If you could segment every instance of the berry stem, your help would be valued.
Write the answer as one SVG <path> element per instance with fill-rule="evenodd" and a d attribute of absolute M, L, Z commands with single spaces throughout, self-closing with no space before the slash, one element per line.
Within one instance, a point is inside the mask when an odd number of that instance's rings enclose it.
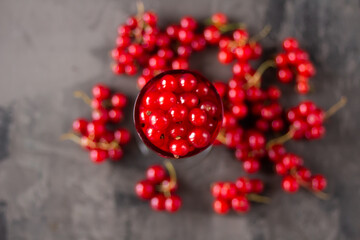
<path fill-rule="evenodd" d="M 82 99 L 84 102 L 90 106 L 91 106 L 91 102 L 92 102 L 91 98 L 85 93 L 81 91 L 76 91 L 72 94 L 74 94 L 74 97 Z"/>
<path fill-rule="evenodd" d="M 242 23 L 231 23 L 221 26 L 217 26 L 217 28 L 221 31 L 219 32 L 224 33 L 238 29 L 242 29 L 246 28 L 246 24 Z"/>
<path fill-rule="evenodd" d="M 246 196 L 249 201 L 251 201 L 261 203 L 267 204 L 272 200 L 268 197 L 256 194 L 250 193 L 252 194 L 247 194 Z"/>
<path fill-rule="evenodd" d="M 295 168 L 294 168 L 290 170 L 290 174 L 295 178 L 300 185 L 301 186 L 306 189 L 310 192 L 311 192 L 317 197 L 320 199 L 324 200 L 328 200 L 330 198 L 328 194 L 324 192 L 320 191 L 315 191 L 312 189 L 310 184 L 302 180 L 300 176 L 297 173 Z"/>
<path fill-rule="evenodd" d="M 260 65 L 254 75 L 246 74 L 245 78 L 248 81 L 245 87 L 248 88 L 255 86 L 258 88 L 260 87 L 261 83 L 260 79 L 264 72 L 270 67 L 275 68 L 276 66 L 275 62 L 272 60 L 267 60 Z"/>
<path fill-rule="evenodd" d="M 269 149 L 274 145 L 277 144 L 283 144 L 288 141 L 291 140 L 294 134 L 295 130 L 295 128 L 291 127 L 287 133 L 279 137 L 275 138 L 271 140 L 266 144 L 266 148 Z"/>
<path fill-rule="evenodd" d="M 170 160 L 165 160 L 164 163 L 165 167 L 167 170 L 169 174 L 170 178 L 169 184 L 166 186 L 162 185 L 161 188 L 162 191 L 166 197 L 170 197 L 171 195 L 171 189 L 175 187 L 177 180 L 176 172 L 174 167 Z"/>
<path fill-rule="evenodd" d="M 344 96 L 342 96 L 340 100 L 327 110 L 325 114 L 325 119 L 327 119 L 337 112 L 339 110 L 346 105 L 347 101 L 347 98 Z"/>
<path fill-rule="evenodd" d="M 80 137 L 73 133 L 68 133 L 64 134 L 60 136 L 60 140 L 64 141 L 65 140 L 70 140 L 74 142 L 75 143 L 80 144 L 81 139 L 80 138 Z"/>
<path fill-rule="evenodd" d="M 226 145 L 226 143 L 225 130 L 223 129 L 222 128 L 219 132 L 218 136 L 216 137 L 216 141 L 217 140 L 224 145 Z"/>
<path fill-rule="evenodd" d="M 264 38 L 271 32 L 271 27 L 272 29 L 271 25 L 267 24 L 268 25 L 265 25 L 261 31 L 254 36 L 250 38 L 249 43 L 252 44 L 253 44 Z"/>

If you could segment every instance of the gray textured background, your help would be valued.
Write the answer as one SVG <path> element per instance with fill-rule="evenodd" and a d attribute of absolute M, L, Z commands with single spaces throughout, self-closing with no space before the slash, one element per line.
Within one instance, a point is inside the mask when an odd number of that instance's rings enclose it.
<path fill-rule="evenodd" d="M 360 239 L 359 123 L 359 91 L 360 37 L 359 33 L 360 9 L 359 0 L 297 0 L 287 1 L 256 0 L 168 1 L 147 0 L 144 5 L 159 13 L 161 24 L 177 21 L 183 14 L 190 14 L 202 19 L 217 11 L 224 11 L 234 20 L 247 22 L 251 33 L 256 33 L 266 24 L 271 24 L 273 29 L 269 37 L 261 42 L 269 49 L 274 49 L 285 36 L 292 35 L 298 38 L 302 46 L 309 51 L 318 69 L 318 73 L 313 81 L 316 92 L 308 96 L 326 109 L 345 94 L 351 100 L 346 108 L 330 119 L 326 124 L 328 132 L 323 141 L 287 143 L 289 149 L 303 156 L 307 165 L 315 172 L 325 173 L 329 180 L 328 192 L 333 196 L 329 201 L 321 201 L 303 190 L 295 195 L 284 194 L 279 188 L 280 180 L 277 176 L 264 175 L 269 187 L 265 193 L 273 199 L 269 205 L 253 205 L 250 213 L 244 216 L 237 215 L 217 216 L 212 211 L 208 187 L 211 182 L 217 180 L 232 180 L 242 174 L 241 166 L 226 149 L 216 148 L 206 159 L 199 161 L 184 161 L 176 164 L 181 186 L 179 193 L 184 198 L 184 206 L 178 214 L 155 213 L 144 203 L 135 197 L 133 191 L 134 183 L 143 177 L 145 167 L 159 160 L 141 157 L 134 142 L 127 149 L 127 155 L 121 163 L 96 166 L 90 163 L 87 154 L 71 143 L 59 141 L 59 136 L 70 128 L 72 120 L 79 116 L 89 116 L 89 109 L 81 102 L 72 97 L 72 91 L 80 89 L 88 91 L 93 83 L 103 81 L 134 97 L 137 91 L 135 78 L 114 77 L 109 69 L 110 60 L 107 54 L 114 42 L 117 25 L 123 22 L 129 14 L 135 12 L 135 3 L 131 1 L 108 0 L 104 1 L 88 0 L 31 0 L 0 0 L 0 239 L 18 240 L 87 239 L 124 239 L 128 240 L 153 239 L 258 239 Z M 229 70 L 215 62 L 214 50 L 194 56 L 193 67 L 202 71 L 208 78 L 226 80 L 230 75 Z M 294 94 L 292 87 L 285 87 L 286 107 L 303 99 Z M 132 128 L 130 113 L 126 125 Z"/>

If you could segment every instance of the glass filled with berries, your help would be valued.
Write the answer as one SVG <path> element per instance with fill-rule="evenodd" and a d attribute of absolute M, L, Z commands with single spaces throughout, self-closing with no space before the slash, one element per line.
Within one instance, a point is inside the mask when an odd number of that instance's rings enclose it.
<path fill-rule="evenodd" d="M 135 126 L 140 137 L 147 147 L 151 149 L 163 157 L 170 158 L 185 158 L 193 156 L 208 148 L 215 140 L 219 132 L 222 123 L 223 109 L 221 99 L 214 86 L 208 80 L 198 73 L 187 70 L 171 70 L 162 73 L 150 80 L 142 89 L 138 96 L 135 104 L 134 115 Z"/>

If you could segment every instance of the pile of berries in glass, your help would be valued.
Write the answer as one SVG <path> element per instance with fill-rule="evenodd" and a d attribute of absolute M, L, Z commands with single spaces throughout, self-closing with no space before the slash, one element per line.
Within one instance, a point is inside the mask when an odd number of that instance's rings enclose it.
<path fill-rule="evenodd" d="M 213 14 L 203 25 L 190 16 L 183 17 L 178 24 L 169 25 L 164 29 L 159 29 L 157 15 L 153 12 L 144 10 L 143 5 L 139 3 L 137 15 L 129 17 L 124 24 L 119 26 L 116 47 L 110 52 L 113 59 L 112 70 L 117 75 L 125 74 L 132 75 L 140 72 L 137 82 L 140 90 L 134 110 L 135 127 L 140 137 L 148 147 L 167 159 L 164 167 L 157 165 L 150 166 L 146 172 L 146 179 L 139 181 L 135 188 L 136 194 L 142 199 L 149 200 L 152 209 L 159 211 L 177 212 L 181 206 L 181 198 L 176 193 L 178 186 L 175 170 L 170 161 L 178 161 L 198 154 L 212 145 L 224 145 L 229 148 L 247 176 L 240 176 L 234 181 L 219 181 L 212 184 L 208 195 L 214 196 L 213 209 L 217 214 L 226 214 L 231 209 L 239 213 L 244 213 L 250 210 L 250 202 L 268 203 L 270 198 L 260 195 L 266 186 L 261 179 L 248 176 L 260 172 L 265 162 L 273 164 L 273 171 L 282 177 L 281 187 L 285 192 L 294 193 L 302 186 L 323 200 L 329 197 L 323 191 L 328 183 L 322 174 L 313 174 L 305 165 L 306 161 L 296 154 L 286 150 L 283 144 L 287 141 L 304 139 L 311 140 L 322 138 L 325 133 L 325 121 L 347 103 L 345 96 L 326 111 L 311 101 L 302 101 L 296 106 L 285 109 L 279 101 L 282 93 L 278 86 L 267 83 L 265 88 L 261 82 L 278 79 L 280 83 L 290 84 L 296 82 L 295 92 L 303 95 L 312 91 L 309 81 L 315 74 L 315 69 L 306 51 L 300 48 L 298 41 L 294 38 L 287 38 L 282 43 L 282 51 L 260 64 L 263 50 L 259 41 L 269 33 L 270 26 L 251 37 L 244 24 L 229 23 L 226 15 L 219 13 Z M 112 105 L 103 104 L 104 100 L 110 97 L 110 93 L 105 95 L 94 93 L 94 99 L 90 101 L 94 112 L 92 121 L 75 120 L 73 130 L 81 135 L 81 139 L 74 139 L 91 152 L 91 159 L 96 163 L 101 162 L 106 158 L 119 159 L 121 146 L 129 141 L 129 133 L 123 129 L 121 133 L 113 132 L 106 126 L 119 112 L 110 114 L 112 108 L 121 109 L 116 100 L 111 99 Z M 221 64 L 232 65 L 232 78 L 225 81 L 210 82 L 195 70 L 190 71 L 189 59 L 194 52 L 205 50 L 209 47 L 219 47 L 217 58 Z M 270 68 L 268 73 L 265 80 L 262 74 Z"/>

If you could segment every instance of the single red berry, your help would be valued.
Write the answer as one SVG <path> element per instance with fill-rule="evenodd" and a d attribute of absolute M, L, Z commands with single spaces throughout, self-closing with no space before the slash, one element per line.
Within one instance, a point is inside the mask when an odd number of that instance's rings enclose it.
<path fill-rule="evenodd" d="M 105 161 L 108 156 L 108 152 L 106 150 L 95 148 L 97 149 L 91 149 L 89 155 L 90 153 L 90 159 L 95 163 L 101 163 Z"/>
<path fill-rule="evenodd" d="M 196 35 L 191 43 L 191 46 L 194 51 L 202 51 L 206 46 L 206 42 L 205 38 L 201 35 Z"/>
<path fill-rule="evenodd" d="M 221 26 L 226 24 L 228 20 L 226 15 L 224 13 L 218 12 L 214 14 L 211 17 L 211 19 L 212 23 L 218 26 Z"/>
<path fill-rule="evenodd" d="M 163 132 L 153 127 L 148 127 L 144 132 L 146 137 L 155 145 L 159 147 L 162 146 L 165 140 L 165 137 Z"/>
<path fill-rule="evenodd" d="M 317 109 L 307 115 L 306 120 L 307 123 L 311 126 L 315 126 L 322 125 L 323 122 L 325 118 L 325 114 L 323 110 L 319 109 Z"/>
<path fill-rule="evenodd" d="M 215 44 L 219 43 L 221 37 L 221 33 L 217 27 L 213 26 L 209 26 L 204 29 L 204 36 L 205 40 L 211 44 Z"/>
<path fill-rule="evenodd" d="M 263 52 L 263 49 L 261 45 L 257 42 L 253 45 L 250 45 L 252 50 L 251 60 L 252 59 L 257 59 L 261 57 Z"/>
<path fill-rule="evenodd" d="M 225 136 L 226 146 L 230 148 L 234 148 L 238 145 L 239 145 L 242 139 L 244 132 L 244 130 L 240 127 L 235 127 L 237 128 L 228 129 L 225 134 Z"/>
<path fill-rule="evenodd" d="M 233 39 L 238 42 L 243 42 L 247 41 L 249 37 L 249 33 L 246 30 L 242 29 L 238 29 L 233 32 Z"/>
<path fill-rule="evenodd" d="M 194 37 L 194 32 L 191 30 L 180 28 L 178 32 L 178 38 L 180 42 L 185 44 L 189 44 L 193 41 Z"/>
<path fill-rule="evenodd" d="M 220 49 L 224 49 L 229 47 L 229 45 L 232 41 L 232 39 L 230 37 L 226 36 L 221 36 L 219 43 L 219 45 L 218 43 Z"/>
<path fill-rule="evenodd" d="M 189 113 L 189 121 L 195 126 L 200 126 L 204 125 L 207 121 L 207 115 L 205 111 L 200 109 L 201 108 L 193 108 Z"/>
<path fill-rule="evenodd" d="M 145 94 L 143 101 L 143 103 L 142 103 L 145 108 L 154 109 L 158 108 L 158 99 L 159 93 L 157 92 L 149 92 Z"/>
<path fill-rule="evenodd" d="M 233 74 L 237 77 L 244 77 L 244 76 L 252 71 L 252 69 L 249 63 L 247 62 L 238 62 L 233 65 L 233 70 L 232 68 Z"/>
<path fill-rule="evenodd" d="M 262 149 L 265 145 L 265 141 L 266 141 L 264 136 L 261 133 L 254 131 L 250 133 L 249 134 L 248 139 L 248 143 L 250 147 L 250 148 L 255 149 Z"/>
<path fill-rule="evenodd" d="M 199 103 L 199 98 L 193 93 L 188 92 L 180 95 L 179 100 L 180 98 L 180 103 L 190 108 L 196 107 Z"/>
<path fill-rule="evenodd" d="M 166 199 L 165 202 L 165 208 L 168 212 L 173 213 L 179 210 L 182 204 L 182 201 L 180 197 L 176 195 L 172 195 L 172 196 Z"/>
<path fill-rule="evenodd" d="M 246 97 L 248 101 L 254 102 L 262 100 L 264 96 L 264 92 L 261 89 L 254 86 L 251 87 L 246 90 Z"/>
<path fill-rule="evenodd" d="M 214 196 L 212 197 L 219 198 L 221 195 L 221 190 L 224 184 L 223 182 L 215 182 L 217 183 L 212 184 L 211 189 L 211 194 Z"/>
<path fill-rule="evenodd" d="M 186 106 L 180 104 L 176 104 L 169 109 L 169 113 L 173 122 L 178 122 L 183 121 L 187 118 L 188 114 L 188 108 L 187 110 Z"/>
<path fill-rule="evenodd" d="M 128 50 L 129 54 L 135 57 L 138 57 L 142 55 L 144 50 L 143 51 L 143 47 L 139 44 L 133 43 L 135 44 L 132 44 L 128 46 Z"/>
<path fill-rule="evenodd" d="M 136 74 L 138 70 L 135 64 L 129 64 L 125 66 L 125 73 L 131 76 Z"/>
<path fill-rule="evenodd" d="M 126 21 L 127 26 L 128 26 L 132 29 L 136 28 L 138 23 L 137 20 L 137 18 L 133 16 L 129 17 Z"/>
<path fill-rule="evenodd" d="M 153 112 L 152 112 L 149 118 L 149 122 L 150 126 L 154 127 L 155 128 L 160 130 L 164 130 L 168 127 L 170 122 L 167 116 L 161 111 L 155 111 Z"/>
<path fill-rule="evenodd" d="M 299 81 L 298 83 L 297 81 L 296 89 L 299 94 L 307 94 L 310 90 L 310 86 L 308 82 L 306 81 Z"/>
<path fill-rule="evenodd" d="M 282 181 L 282 186 L 283 190 L 290 193 L 294 193 L 298 191 L 299 187 L 299 185 L 297 181 L 293 176 L 288 175 L 284 177 Z"/>
<path fill-rule="evenodd" d="M 207 95 L 209 92 L 210 91 L 208 86 L 204 83 L 200 82 L 201 83 L 198 83 L 196 87 L 195 92 L 199 97 L 203 97 L 207 96 Z"/>
<path fill-rule="evenodd" d="M 189 73 L 185 73 L 180 77 L 180 81 L 179 83 L 181 88 L 185 91 L 190 91 L 194 90 L 197 84 L 197 79 L 193 75 Z"/>
<path fill-rule="evenodd" d="M 285 126 L 283 119 L 279 118 L 272 120 L 271 125 L 272 130 L 275 132 L 279 132 L 283 130 L 284 128 L 284 124 Z"/>
<path fill-rule="evenodd" d="M 281 81 L 283 83 L 287 83 L 291 82 L 293 78 L 293 74 L 290 69 L 286 68 L 280 68 L 278 71 L 277 75 L 280 82 Z"/>
<path fill-rule="evenodd" d="M 258 172 L 260 168 L 260 164 L 259 160 L 258 160 L 255 158 L 248 158 L 243 161 L 243 167 L 245 172 L 250 173 L 254 173 Z"/>
<path fill-rule="evenodd" d="M 247 144 L 239 144 L 236 146 L 235 155 L 236 159 L 240 161 L 244 161 L 247 157 L 248 159 L 249 151 Z"/>
<path fill-rule="evenodd" d="M 120 145 L 124 145 L 128 143 L 129 142 L 131 138 L 131 134 L 130 133 L 127 129 L 123 128 L 118 128 L 120 129 L 115 130 L 114 135 L 115 140 L 118 141 L 118 142 Z"/>
<path fill-rule="evenodd" d="M 288 169 L 284 166 L 282 162 L 277 162 L 275 165 L 275 170 L 278 175 L 283 176 L 287 174 L 288 173 Z"/>
<path fill-rule="evenodd" d="M 111 109 L 108 113 L 109 120 L 114 123 L 118 123 L 119 122 L 123 119 L 124 115 L 122 110 L 117 108 L 112 108 L 114 109 Z"/>
<path fill-rule="evenodd" d="M 214 211 L 218 214 L 222 214 L 221 215 L 228 213 L 230 209 L 230 205 L 228 201 L 223 199 L 216 199 L 213 203 L 213 207 Z"/>
<path fill-rule="evenodd" d="M 202 128 L 196 128 L 189 132 L 188 139 L 189 141 L 194 147 L 199 148 L 203 148 L 209 145 L 211 136 L 209 132 Z"/>
<path fill-rule="evenodd" d="M 138 182 L 135 187 L 135 191 L 138 197 L 139 197 L 146 200 L 149 199 L 150 199 L 154 196 L 155 192 L 155 188 L 153 184 L 148 180 L 143 180 L 139 182 Z"/>
<path fill-rule="evenodd" d="M 155 184 L 162 182 L 165 178 L 167 174 L 167 173 L 163 166 L 159 165 L 153 165 L 149 167 L 146 172 L 146 179 Z"/>
<path fill-rule="evenodd" d="M 157 55 L 161 58 L 163 58 L 167 60 L 171 60 L 174 56 L 175 55 L 172 49 L 168 48 L 161 48 L 157 51 Z"/>
<path fill-rule="evenodd" d="M 228 129 L 235 127 L 237 124 L 237 120 L 235 116 L 231 113 L 227 112 L 225 112 L 223 118 L 222 127 Z"/>
<path fill-rule="evenodd" d="M 235 88 L 229 89 L 228 93 L 228 97 L 231 102 L 234 103 L 242 103 L 244 101 L 245 97 L 245 92 L 242 87 L 239 87 Z"/>
<path fill-rule="evenodd" d="M 318 139 L 322 138 L 325 134 L 326 131 L 324 126 L 320 125 L 316 125 L 318 126 L 313 126 L 305 132 L 305 137 L 308 139 Z"/>
<path fill-rule="evenodd" d="M 303 161 L 299 156 L 292 153 L 287 153 L 285 154 L 284 154 L 281 160 L 285 168 L 290 169 L 291 169 L 298 166 L 302 164 Z"/>
<path fill-rule="evenodd" d="M 169 25 L 166 29 L 166 33 L 169 37 L 175 39 L 173 38 L 177 38 L 178 34 L 179 26 L 175 25 Z"/>
<path fill-rule="evenodd" d="M 270 86 L 267 90 L 267 94 L 269 99 L 272 100 L 278 100 L 281 96 L 281 92 L 279 88 L 274 86 Z"/>
<path fill-rule="evenodd" d="M 170 136 L 175 139 L 182 138 L 186 137 L 187 133 L 187 131 L 183 126 L 179 125 L 175 125 L 174 127 L 170 128 Z"/>
<path fill-rule="evenodd" d="M 160 108 L 161 109 L 166 111 L 170 109 L 170 108 L 176 104 L 177 98 L 175 94 L 169 91 L 162 91 L 158 96 L 158 104 Z"/>
<path fill-rule="evenodd" d="M 237 212 L 241 213 L 245 213 L 249 211 L 250 207 L 250 204 L 248 200 L 245 196 L 239 195 L 241 196 L 237 196 L 231 200 L 231 204 L 233 209 Z"/>
<path fill-rule="evenodd" d="M 312 179 L 311 178 L 312 175 L 310 170 L 304 167 L 299 167 L 301 168 L 298 168 L 296 172 L 297 174 L 303 181 L 308 182 Z"/>
<path fill-rule="evenodd" d="M 94 98 L 101 99 L 106 99 L 110 97 L 111 92 L 109 88 L 104 85 L 100 84 L 96 84 L 92 89 L 92 93 L 94 97 Z"/>
<path fill-rule="evenodd" d="M 188 142 L 182 139 L 178 139 L 180 140 L 172 140 L 169 145 L 169 149 L 170 151 L 175 157 L 176 159 L 178 156 L 182 156 L 180 157 L 187 155 L 190 149 Z"/>
<path fill-rule="evenodd" d="M 117 30 L 119 35 L 122 36 L 128 36 L 131 32 L 131 27 L 126 25 L 120 25 Z"/>
<path fill-rule="evenodd" d="M 72 124 L 73 131 L 79 133 L 83 134 L 84 136 L 87 132 L 87 128 L 88 122 L 86 119 L 79 118 L 75 120 L 74 120 Z"/>
<path fill-rule="evenodd" d="M 235 183 L 237 188 L 239 192 L 245 194 L 249 193 L 253 191 L 252 187 L 252 183 L 251 182 L 248 178 L 244 177 L 239 177 L 236 181 Z"/>
<path fill-rule="evenodd" d="M 181 18 L 180 23 L 181 28 L 183 28 L 189 30 L 195 30 L 197 26 L 197 22 L 193 17 L 189 16 L 183 16 L 185 17 Z"/>
<path fill-rule="evenodd" d="M 121 36 L 119 35 L 116 39 L 116 46 L 122 48 L 124 48 L 130 45 L 131 43 L 131 38 L 128 36 Z"/>
<path fill-rule="evenodd" d="M 235 117 L 239 119 L 242 119 L 246 117 L 248 113 L 248 109 L 246 104 L 242 103 L 237 103 L 239 104 L 234 104 L 231 109 L 232 112 Z"/>
<path fill-rule="evenodd" d="M 108 150 L 108 155 L 111 160 L 116 161 L 120 160 L 123 157 L 124 153 L 122 149 L 123 148 L 113 148 Z"/>
<path fill-rule="evenodd" d="M 268 151 L 268 155 L 269 159 L 273 161 L 273 162 L 277 162 L 281 160 L 283 156 L 286 152 L 286 150 L 283 145 L 279 144 L 274 144 L 276 145 L 271 146 L 269 150 Z"/>
<path fill-rule="evenodd" d="M 230 200 L 236 196 L 238 191 L 235 184 L 231 182 L 225 182 L 221 189 L 220 196 L 221 194 L 221 198 Z"/>
<path fill-rule="evenodd" d="M 166 63 L 165 59 L 160 57 L 156 55 L 153 56 L 149 59 L 148 64 L 150 68 L 158 70 L 164 68 L 166 64 Z"/>
<path fill-rule="evenodd" d="M 234 58 L 232 53 L 229 51 L 225 49 L 223 49 L 219 51 L 218 56 L 218 61 L 223 64 L 228 64 L 232 62 Z"/>
<path fill-rule="evenodd" d="M 298 111 L 300 115 L 305 116 L 306 116 L 315 111 L 317 107 L 316 106 L 312 101 L 305 101 L 301 102 L 298 106 Z"/>
<path fill-rule="evenodd" d="M 266 132 L 268 131 L 270 126 L 269 127 L 269 122 L 266 120 L 262 118 L 258 119 L 255 123 L 256 128 L 262 132 Z"/>
<path fill-rule="evenodd" d="M 89 123 L 88 122 L 87 128 L 87 132 L 91 138 L 96 138 L 100 137 L 105 133 L 106 129 L 104 123 L 97 121 L 93 121 Z"/>
<path fill-rule="evenodd" d="M 127 98 L 124 94 L 120 93 L 116 93 L 112 95 L 111 99 L 111 103 L 113 107 L 118 108 L 122 108 L 126 106 L 127 102 Z"/>
<path fill-rule="evenodd" d="M 156 211 L 160 211 L 165 210 L 165 203 L 166 199 L 164 195 L 162 194 L 159 194 L 155 195 L 155 196 L 151 198 L 150 203 L 151 208 Z"/>
<path fill-rule="evenodd" d="M 282 45 L 284 50 L 286 51 L 290 51 L 295 50 L 299 48 L 299 44 L 297 40 L 295 38 L 291 38 L 289 37 L 284 40 Z"/>
<path fill-rule="evenodd" d="M 250 180 L 251 184 L 252 192 L 257 193 L 257 194 L 262 193 L 264 189 L 264 185 L 262 181 L 259 179 L 252 179 Z"/>
<path fill-rule="evenodd" d="M 248 61 L 252 56 L 252 49 L 247 43 L 246 45 L 238 47 L 235 48 L 234 53 L 236 57 L 239 61 Z"/>
<path fill-rule="evenodd" d="M 148 11 L 149 12 L 145 12 L 142 17 L 144 21 L 144 22 L 151 26 L 155 26 L 157 22 L 157 16 L 154 12 Z"/>
<path fill-rule="evenodd" d="M 192 53 L 192 47 L 188 45 L 180 45 L 177 49 L 177 53 L 179 57 L 184 58 L 188 58 Z"/>
<path fill-rule="evenodd" d="M 311 77 L 315 75 L 315 69 L 312 63 L 310 62 L 303 62 L 305 63 L 301 63 L 297 66 L 297 70 L 299 74 L 304 76 L 307 77 Z"/>
<path fill-rule="evenodd" d="M 286 54 L 282 53 L 278 54 L 275 58 L 275 62 L 277 66 L 277 67 L 282 68 L 287 67 L 288 63 L 288 59 Z"/>
<path fill-rule="evenodd" d="M 109 119 L 108 112 L 106 109 L 97 109 L 92 111 L 92 119 L 95 121 L 106 123 Z"/>
<path fill-rule="evenodd" d="M 315 175 L 314 175 L 311 180 L 311 186 L 314 191 L 321 191 L 325 189 L 327 184 L 326 178 L 322 175 L 319 174 Z"/>

